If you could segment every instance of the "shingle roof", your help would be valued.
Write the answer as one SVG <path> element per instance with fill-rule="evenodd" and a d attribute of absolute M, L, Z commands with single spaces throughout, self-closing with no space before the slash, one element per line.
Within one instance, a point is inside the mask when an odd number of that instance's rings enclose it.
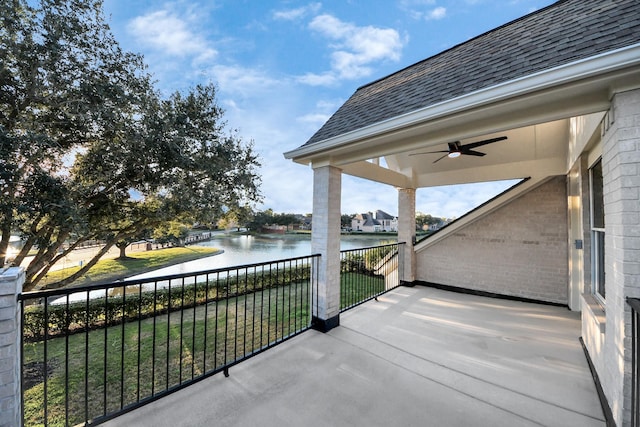
<path fill-rule="evenodd" d="M 365 221 L 363 225 L 366 226 L 371 226 L 380 225 L 380 223 L 370 214 L 363 214 Z"/>
<path fill-rule="evenodd" d="M 364 221 L 362 225 L 365 226 L 371 226 L 380 225 L 380 222 L 375 219 L 371 213 L 365 213 L 361 214 L 356 214 L 355 219 L 360 221 Z"/>
<path fill-rule="evenodd" d="M 377 210 L 375 216 L 377 220 L 393 220 L 394 218 L 393 216 L 381 210 Z"/>
<path fill-rule="evenodd" d="M 563 0 L 511 22 L 381 79 L 359 88 L 351 97 L 309 140 L 305 145 L 311 144 L 425 107 L 501 83 L 640 42 L 640 0 Z"/>

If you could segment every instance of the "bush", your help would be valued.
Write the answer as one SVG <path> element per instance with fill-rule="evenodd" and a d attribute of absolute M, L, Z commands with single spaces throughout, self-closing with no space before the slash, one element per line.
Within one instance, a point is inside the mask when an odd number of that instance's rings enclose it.
<path fill-rule="evenodd" d="M 112 288 L 120 293 L 106 297 L 93 298 L 88 301 L 53 304 L 48 304 L 46 311 L 43 304 L 33 305 L 25 307 L 23 328 L 24 338 L 30 341 L 42 340 L 45 336 L 45 326 L 47 337 L 70 334 L 145 318 L 221 300 L 290 284 L 310 280 L 312 269 L 308 266 L 301 268 L 289 268 L 275 271 L 268 274 L 256 273 L 243 274 L 206 282 L 165 287 L 152 291 L 140 291 L 139 286 L 124 286 Z"/>

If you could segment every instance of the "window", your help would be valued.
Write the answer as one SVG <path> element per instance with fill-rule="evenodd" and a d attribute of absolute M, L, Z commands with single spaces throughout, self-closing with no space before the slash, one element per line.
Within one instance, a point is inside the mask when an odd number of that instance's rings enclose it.
<path fill-rule="evenodd" d="M 604 206 L 603 187 L 602 164 L 601 159 L 594 164 L 590 170 L 591 222 L 591 227 L 592 249 L 591 253 L 592 269 L 592 279 L 593 293 L 604 302 L 605 294 L 605 227 Z"/>

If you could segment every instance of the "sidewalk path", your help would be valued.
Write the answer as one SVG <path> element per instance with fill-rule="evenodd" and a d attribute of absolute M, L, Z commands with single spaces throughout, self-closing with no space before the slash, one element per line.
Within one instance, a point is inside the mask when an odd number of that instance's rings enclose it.
<path fill-rule="evenodd" d="M 75 249 L 61 260 L 51 267 L 51 272 L 82 265 L 88 262 L 99 252 L 102 247 L 100 246 L 96 246 L 92 247 Z M 101 258 L 101 260 L 108 259 L 116 259 L 120 254 L 120 250 L 114 246 L 105 254 Z M 145 244 L 137 244 L 128 245 L 126 252 L 128 254 L 137 252 L 141 252 L 146 250 Z M 21 264 L 22 267 L 26 267 L 34 257 L 26 257 Z"/>

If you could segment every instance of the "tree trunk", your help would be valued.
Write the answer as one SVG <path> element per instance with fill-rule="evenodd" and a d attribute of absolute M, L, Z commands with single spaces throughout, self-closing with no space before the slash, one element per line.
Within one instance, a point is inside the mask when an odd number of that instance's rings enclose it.
<path fill-rule="evenodd" d="M 24 259 L 26 258 L 36 242 L 39 233 L 39 229 L 42 231 L 43 227 L 38 228 L 43 218 L 44 214 L 40 214 L 38 217 L 33 220 L 30 228 L 30 232 L 27 239 L 24 243 L 19 253 L 14 260 L 13 264 L 17 266 L 21 265 Z"/>
<path fill-rule="evenodd" d="M 34 244 L 36 240 L 35 235 L 30 235 L 23 245 L 19 253 L 13 261 L 13 265 L 19 266 L 28 255 Z"/>
<path fill-rule="evenodd" d="M 129 244 L 116 244 L 120 252 L 119 257 L 119 259 L 123 259 L 127 258 L 126 253 L 126 249 L 128 245 Z"/>
<path fill-rule="evenodd" d="M 56 254 L 62 245 L 64 239 L 60 240 L 56 239 L 56 241 L 46 246 L 40 246 L 38 252 L 28 265 L 26 269 L 26 284 L 37 274 L 44 268 L 48 271 L 53 264 L 51 261 L 56 257 Z M 49 231 L 41 237 L 43 237 L 42 241 L 51 241 L 53 234 L 53 229 L 49 227 Z"/>
<path fill-rule="evenodd" d="M 53 287 L 61 287 L 71 283 L 83 275 L 99 261 L 103 255 L 107 253 L 114 245 L 114 242 L 110 242 L 108 241 L 102 249 L 88 262 L 81 267 L 77 272 L 66 278 L 62 280 L 50 285 Z M 45 275 L 41 273 L 29 284 L 32 289 Z"/>
<path fill-rule="evenodd" d="M 1 235 L 0 242 L 0 269 L 4 266 L 6 259 L 9 243 L 11 235 L 11 228 L 10 221 L 5 221 L 2 225 L 2 227 L 0 231 Z"/>

